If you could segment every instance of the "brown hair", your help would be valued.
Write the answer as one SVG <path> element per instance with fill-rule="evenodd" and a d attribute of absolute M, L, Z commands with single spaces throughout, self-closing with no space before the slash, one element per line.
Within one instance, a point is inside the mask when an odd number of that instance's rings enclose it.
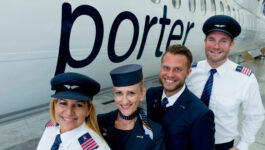
<path fill-rule="evenodd" d="M 177 44 L 177 45 L 175 44 L 170 46 L 169 46 L 162 56 L 161 61 L 162 64 L 163 62 L 164 56 L 168 53 L 175 55 L 177 55 L 177 54 L 186 56 L 187 60 L 187 67 L 190 68 L 192 63 L 193 59 L 192 55 L 189 49 L 183 45 Z"/>
<path fill-rule="evenodd" d="M 96 115 L 96 111 L 95 107 L 92 102 L 93 101 L 86 101 L 86 105 L 87 104 L 89 109 L 90 109 L 89 115 L 90 116 L 86 117 L 85 121 L 86 125 L 90 128 L 100 136 L 102 137 L 99 128 Z M 53 124 L 57 124 L 57 122 L 55 118 L 55 109 L 54 105 L 58 100 L 58 98 L 53 98 L 51 102 L 50 103 L 50 116 L 53 123 Z"/>

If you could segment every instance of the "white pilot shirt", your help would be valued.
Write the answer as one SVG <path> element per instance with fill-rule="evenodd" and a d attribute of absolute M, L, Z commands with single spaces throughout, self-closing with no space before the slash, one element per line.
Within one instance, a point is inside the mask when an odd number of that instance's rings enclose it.
<path fill-rule="evenodd" d="M 264 110 L 261 98 L 257 81 L 253 73 L 249 75 L 235 70 L 238 65 L 228 59 L 224 64 L 217 68 L 217 72 L 214 74 L 214 78 L 211 97 L 210 96 L 209 108 L 214 112 L 215 116 L 215 127 L 216 131 L 215 136 L 215 143 L 218 144 L 229 142 L 235 139 L 239 134 L 237 129 L 238 119 L 238 114 L 240 105 L 242 105 L 245 118 L 242 124 L 242 133 L 238 142 L 237 147 L 240 150 L 247 150 L 249 145 L 255 141 L 255 136 L 261 126 L 264 119 Z M 197 66 L 193 67 L 190 75 L 186 81 L 187 86 L 194 94 L 200 98 L 202 94 L 205 84 L 210 74 L 211 66 L 204 60 L 199 62 L 198 62 Z"/>
<path fill-rule="evenodd" d="M 70 131 L 64 133 L 60 135 L 62 143 L 59 145 L 59 149 L 57 150 L 83 150 L 78 140 L 81 137 L 88 132 L 90 136 L 91 136 L 98 146 L 99 147 L 95 150 L 110 150 L 109 146 L 107 144 L 97 133 L 92 130 L 84 123 L 81 126 Z M 47 126 L 45 130 L 38 145 L 37 150 L 46 150 L 51 149 L 52 146 L 54 142 L 56 135 L 60 133 L 60 126 Z"/>

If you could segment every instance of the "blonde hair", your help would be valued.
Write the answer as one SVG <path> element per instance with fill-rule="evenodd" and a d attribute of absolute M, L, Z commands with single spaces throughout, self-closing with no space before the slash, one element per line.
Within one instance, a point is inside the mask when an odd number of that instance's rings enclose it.
<path fill-rule="evenodd" d="M 89 115 L 90 116 L 86 117 L 85 122 L 87 126 L 95 132 L 101 137 L 102 137 L 101 134 L 98 124 L 96 114 L 96 110 L 94 105 L 91 100 L 87 101 L 86 102 L 87 106 L 88 104 L 88 109 L 90 109 L 89 114 Z M 52 121 L 54 125 L 58 123 L 56 120 L 55 115 L 55 109 L 54 104 L 57 103 L 58 99 L 59 98 L 53 98 L 51 102 L 50 103 L 50 116 Z"/>
<path fill-rule="evenodd" d="M 144 79 L 143 79 L 138 83 L 139 85 L 141 93 L 142 91 L 143 93 L 144 87 Z"/>

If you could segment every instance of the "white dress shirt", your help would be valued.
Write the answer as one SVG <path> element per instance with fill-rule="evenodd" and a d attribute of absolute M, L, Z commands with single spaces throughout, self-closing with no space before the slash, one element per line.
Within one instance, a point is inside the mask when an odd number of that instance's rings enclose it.
<path fill-rule="evenodd" d="M 214 78 L 211 97 L 210 96 L 209 108 L 214 112 L 215 116 L 215 127 L 216 131 L 215 136 L 215 143 L 219 144 L 228 142 L 236 138 L 239 134 L 237 127 L 238 123 L 238 114 L 240 105 L 242 105 L 245 118 L 242 124 L 242 133 L 238 142 L 237 147 L 240 150 L 247 150 L 249 145 L 255 141 L 255 136 L 261 126 L 264 119 L 264 110 L 261 98 L 257 81 L 253 73 L 250 76 L 241 72 L 235 70 L 239 66 L 228 59 L 224 64 L 217 68 L 217 72 L 215 73 Z M 186 81 L 187 86 L 194 94 L 200 98 L 205 84 L 210 74 L 209 72 L 211 68 L 212 69 L 206 60 L 198 62 L 197 66 L 193 67 L 190 75 Z"/>
<path fill-rule="evenodd" d="M 167 97 L 168 100 L 168 104 L 165 106 L 168 107 L 173 106 L 176 101 L 183 92 L 186 86 L 185 87 L 185 83 L 184 85 L 180 91 L 179 91 L 175 94 L 169 97 Z M 162 103 L 163 98 L 165 98 L 166 97 L 165 90 L 164 88 L 161 101 Z"/>
<path fill-rule="evenodd" d="M 110 150 L 109 146 L 107 144 L 97 133 L 92 130 L 84 123 L 80 126 L 70 131 L 64 133 L 60 135 L 62 143 L 59 145 L 59 149 L 57 150 L 83 150 L 78 140 L 80 137 L 87 133 L 89 133 L 89 134 L 97 144 L 98 146 L 97 150 Z M 45 128 L 45 130 L 38 145 L 37 150 L 46 150 L 51 149 L 52 146 L 54 142 L 55 138 L 57 134 L 60 134 L 60 126 L 50 126 Z"/>

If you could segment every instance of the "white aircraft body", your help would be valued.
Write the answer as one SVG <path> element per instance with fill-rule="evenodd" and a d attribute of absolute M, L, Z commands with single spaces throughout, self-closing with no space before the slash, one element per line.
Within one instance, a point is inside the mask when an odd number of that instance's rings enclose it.
<path fill-rule="evenodd" d="M 159 73 L 161 56 L 168 45 L 175 44 L 184 44 L 192 51 L 195 62 L 204 58 L 204 45 L 203 41 L 205 37 L 202 31 L 202 26 L 205 20 L 213 15 L 222 14 L 229 15 L 235 18 L 242 26 L 242 31 L 239 37 L 235 39 L 235 46 L 232 51 L 232 54 L 242 53 L 246 51 L 256 50 L 265 46 L 265 31 L 264 0 L 143 0 L 32 0 L 22 1 L 20 0 L 10 0 L 3 2 L 0 6 L 0 85 L 0 98 L 1 102 L 0 107 L 0 120 L 29 110 L 36 109 L 49 103 L 51 99 L 50 79 L 56 74 L 67 72 L 77 72 L 85 74 L 99 81 L 102 89 L 111 87 L 112 86 L 109 74 L 110 70 L 121 65 L 133 63 L 141 64 L 143 67 L 143 72 L 145 77 L 156 75 Z"/>

